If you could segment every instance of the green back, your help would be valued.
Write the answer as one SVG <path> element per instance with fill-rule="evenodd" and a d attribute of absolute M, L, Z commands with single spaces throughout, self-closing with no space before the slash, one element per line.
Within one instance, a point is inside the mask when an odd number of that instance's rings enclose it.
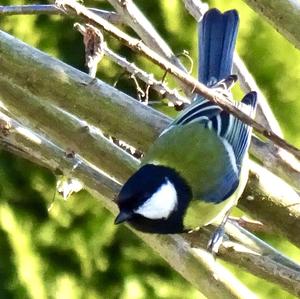
<path fill-rule="evenodd" d="M 170 167 L 176 170 L 189 184 L 192 188 L 194 199 L 201 199 L 203 195 L 209 193 L 218 187 L 219 178 L 224 176 L 228 169 L 228 165 L 231 165 L 228 154 L 223 143 L 214 131 L 209 130 L 199 123 L 193 123 L 182 126 L 175 126 L 158 138 L 150 148 L 147 154 L 143 160 L 143 164 L 149 163 L 162 165 Z"/>

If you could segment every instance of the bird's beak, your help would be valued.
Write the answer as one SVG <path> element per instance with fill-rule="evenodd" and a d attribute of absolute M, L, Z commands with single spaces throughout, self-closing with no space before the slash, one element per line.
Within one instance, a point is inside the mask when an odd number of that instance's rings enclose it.
<path fill-rule="evenodd" d="M 132 213 L 128 212 L 120 211 L 120 212 L 116 218 L 114 223 L 117 224 L 119 224 L 125 221 L 126 221 L 132 217 Z"/>

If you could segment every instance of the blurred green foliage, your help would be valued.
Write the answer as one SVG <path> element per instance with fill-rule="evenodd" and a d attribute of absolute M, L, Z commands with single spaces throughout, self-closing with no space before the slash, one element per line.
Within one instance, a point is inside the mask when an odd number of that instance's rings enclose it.
<path fill-rule="evenodd" d="M 52 209 L 48 212 L 55 190 L 56 178 L 48 171 L 3 151 L 0 154 L 0 298 L 24 299 L 67 298 L 110 298 L 134 299 L 147 298 L 202 298 L 201 294 L 190 285 L 130 232 L 124 227 L 114 227 L 112 216 L 94 199 L 84 191 L 64 201 L 57 195 Z M 300 76 L 300 55 L 298 51 L 243 3 L 239 0 L 226 1 L 216 0 L 209 3 L 223 10 L 231 8 L 238 9 L 241 19 L 240 31 L 238 39 L 238 50 L 267 97 L 284 130 L 287 139 L 294 144 L 300 146 L 300 105 L 298 88 Z M 30 44 L 80 69 L 84 70 L 84 51 L 80 34 L 73 30 L 73 21 L 65 17 L 39 15 L 41 16 L 19 16 L 1 17 L 0 28 L 12 34 Z M 137 4 L 171 46 L 176 54 L 187 49 L 195 62 L 197 58 L 197 42 L 196 25 L 184 8 L 181 0 L 147 1 L 138 0 Z M 262 298 L 294 298 L 275 285 L 262 281 L 236 268 L 229 266 L 244 282 Z M 104 58 L 99 68 L 98 77 L 112 84 L 123 72 L 108 60 Z M 286 241 L 274 236 L 262 236 L 292 257 L 296 258 L 298 251 Z M 134 84 L 122 75 L 117 86 L 135 96 Z M 131 60 L 136 57 L 126 49 L 108 37 L 109 44 Z M 137 58 L 139 64 L 161 77 L 164 73 L 141 58 Z M 86 1 L 87 5 L 106 9 L 110 6 L 104 1 Z M 17 4 L 31 4 L 31 1 L 2 0 L 2 5 Z M 158 95 L 151 92 L 150 99 L 160 100 Z M 173 112 L 173 108 L 162 107 L 166 113 Z M 196 65 L 192 73 L 196 76 Z"/>

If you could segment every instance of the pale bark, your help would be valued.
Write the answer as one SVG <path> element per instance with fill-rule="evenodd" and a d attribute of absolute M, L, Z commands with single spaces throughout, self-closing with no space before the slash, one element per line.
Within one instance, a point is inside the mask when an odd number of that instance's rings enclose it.
<path fill-rule="evenodd" d="M 297 0 L 244 0 L 253 10 L 257 12 L 262 16 L 280 33 L 288 40 L 300 50 L 300 30 L 299 32 L 300 24 L 300 2 Z"/>
<path fill-rule="evenodd" d="M 256 131 L 260 133 L 277 145 L 289 151 L 299 159 L 300 157 L 300 150 L 283 139 L 272 131 L 267 129 L 262 125 L 258 123 L 240 110 L 227 100 L 225 96 L 213 89 L 208 88 L 186 73 L 152 50 L 140 41 L 131 37 L 99 16 L 91 12 L 83 6 L 73 0 L 57 0 L 56 3 L 58 7 L 64 10 L 71 15 L 75 15 L 97 27 L 101 28 L 112 36 L 119 40 L 134 51 L 137 52 L 158 65 L 172 75 L 187 85 L 190 86 L 191 90 L 203 96 L 207 99 L 221 107 L 226 111 L 232 114 L 243 121 L 245 123 L 253 127 Z"/>
<path fill-rule="evenodd" d="M 120 149 L 102 135 L 98 128 L 118 138 L 123 139 L 140 149 L 145 150 L 168 124 L 170 119 L 148 107 L 141 104 L 131 98 L 99 80 L 93 80 L 88 76 L 0 32 L 0 131 L 0 145 L 6 149 L 44 166 L 54 171 L 79 178 L 90 192 L 100 199 L 103 205 L 115 214 L 116 207 L 112 200 L 120 189 L 120 184 L 111 177 L 122 183 L 137 169 L 139 162 L 131 156 Z M 164 258 L 175 269 L 209 298 L 256 298 L 253 294 L 217 262 L 204 249 L 214 228 L 204 228 L 199 234 L 166 236 L 147 235 L 134 231 L 140 237 Z M 300 224 L 299 196 L 285 182 L 252 162 L 249 182 L 238 206 L 259 219 L 273 231 L 282 234 L 299 247 L 300 241 L 298 235 Z M 276 283 L 292 294 L 299 296 L 300 270 L 299 266 L 249 233 L 230 223 L 226 227 L 231 240 L 225 240 L 219 255 L 225 260 L 242 267 L 255 275 Z M 250 152 L 259 160 L 263 162 L 266 154 L 273 158 L 267 161 L 267 167 L 285 179 L 288 183 L 299 188 L 300 170 L 299 161 L 272 145 L 264 143 L 254 138 Z M 136 14 L 126 10 L 120 13 L 130 23 Z M 152 44 L 155 34 L 147 31 L 139 33 Z M 280 135 L 280 129 L 276 125 L 269 126 Z M 270 124 L 273 114 L 262 121 Z M 170 97 L 176 100 L 177 95 L 167 90 Z M 162 92 L 167 88 L 158 84 L 158 89 Z M 250 89 L 252 85 L 246 82 L 244 89 Z M 76 151 L 74 156 L 65 155 L 70 151 Z M 26 126 L 16 122 L 13 118 L 21 120 Z M 130 64 L 123 61 L 125 67 L 130 69 Z M 149 80 L 145 73 L 141 73 L 145 80 Z M 133 29 L 138 27 L 132 23 Z M 122 61 L 118 56 L 116 60 Z M 110 0 L 116 3 L 122 2 Z"/>
<path fill-rule="evenodd" d="M 163 236 L 143 234 L 134 230 L 133 231 L 170 264 L 178 272 L 209 298 L 257 298 L 212 257 L 205 249 L 209 238 L 215 228 L 208 227 L 191 234 Z M 91 193 L 97 197 L 104 206 L 115 215 L 117 211 L 116 206 L 111 199 L 115 197 L 121 186 L 110 178 L 92 167 L 77 154 L 71 155 L 66 155 L 65 151 L 50 141 L 48 137 L 33 132 L 0 111 L 0 145 L 5 149 L 50 169 L 58 174 L 78 178 Z M 220 255 L 223 259 L 241 267 L 258 276 L 278 284 L 292 294 L 299 295 L 300 267 L 296 264 L 248 232 L 233 223 L 229 223 L 226 230 L 231 240 L 225 240 L 220 249 Z"/>
<path fill-rule="evenodd" d="M 40 14 L 55 15 L 60 14 L 64 15 L 64 12 L 56 7 L 55 5 L 31 4 L 33 5 L 18 5 L 0 6 L 0 16 L 23 15 L 36 15 Z M 116 25 L 122 25 L 123 23 L 122 19 L 121 18 L 117 13 L 98 9 L 94 8 L 88 8 L 92 11 L 108 21 Z"/>
<path fill-rule="evenodd" d="M 142 144 L 145 150 L 165 127 L 169 123 L 170 119 L 150 108 L 138 102 L 99 80 L 93 80 L 91 85 L 89 76 L 32 48 L 4 33 L 0 33 L 0 81 L 1 85 L 0 94 L 2 101 L 2 108 L 7 110 L 32 128 L 42 129 L 54 138 L 54 141 L 66 150 L 73 146 L 80 155 L 87 159 L 84 154 L 88 155 L 94 165 L 99 168 L 104 167 L 108 174 L 118 179 L 122 183 L 136 168 L 138 164 L 136 159 L 124 154 L 124 161 L 122 157 L 124 152 L 115 146 L 111 145 L 92 129 L 88 130 L 90 123 L 105 130 L 110 134 L 127 141 L 131 144 Z M 277 193 L 276 189 L 262 190 L 260 180 L 253 180 L 253 189 L 258 191 L 262 197 L 270 198 L 273 204 L 271 215 L 267 208 L 260 210 L 259 217 L 261 221 L 269 223 L 299 247 L 298 233 L 292 233 L 299 223 L 299 205 L 292 205 L 285 217 L 285 226 L 280 226 L 283 205 L 289 206 L 291 198 Z M 254 196 L 249 209 L 247 205 L 247 211 L 252 214 L 257 214 L 256 207 L 260 205 L 260 196 Z M 297 194 L 285 183 L 286 194 L 293 194 L 292 200 L 297 202 Z M 278 180 L 273 181 L 272 176 L 268 176 L 270 186 L 277 185 Z M 79 117 L 81 120 L 69 116 L 61 110 L 67 111 Z M 253 173 L 260 178 L 260 173 L 252 168 Z M 88 122 L 85 126 L 81 124 L 83 120 Z M 100 156 L 99 151 L 104 152 L 104 157 Z M 91 139 L 92 144 L 84 143 Z"/>

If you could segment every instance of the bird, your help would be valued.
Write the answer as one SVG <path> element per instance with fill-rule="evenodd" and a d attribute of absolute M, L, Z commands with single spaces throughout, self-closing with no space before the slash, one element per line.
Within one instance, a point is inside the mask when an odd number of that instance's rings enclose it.
<path fill-rule="evenodd" d="M 222 238 L 224 226 L 231 209 L 236 203 L 246 185 L 248 174 L 247 160 L 252 128 L 234 116 L 200 95 L 196 95 L 192 103 L 178 115 L 153 143 L 143 158 L 139 169 L 124 184 L 115 200 L 119 208 L 119 213 L 115 220 L 115 224 L 126 222 L 137 230 L 147 233 L 164 234 L 184 233 L 215 222 L 219 222 L 219 228 L 212 237 L 209 245 L 212 249 Z M 230 85 L 236 80 L 236 76 L 231 75 L 234 51 L 239 23 L 239 17 L 236 10 L 230 10 L 223 13 L 214 8 L 207 11 L 198 27 L 199 35 L 199 57 L 198 80 L 209 87 L 221 90 L 235 106 L 251 117 L 255 116 L 257 97 L 255 92 L 251 92 L 245 95 L 241 102 L 236 102 L 230 99 L 229 92 Z"/>

